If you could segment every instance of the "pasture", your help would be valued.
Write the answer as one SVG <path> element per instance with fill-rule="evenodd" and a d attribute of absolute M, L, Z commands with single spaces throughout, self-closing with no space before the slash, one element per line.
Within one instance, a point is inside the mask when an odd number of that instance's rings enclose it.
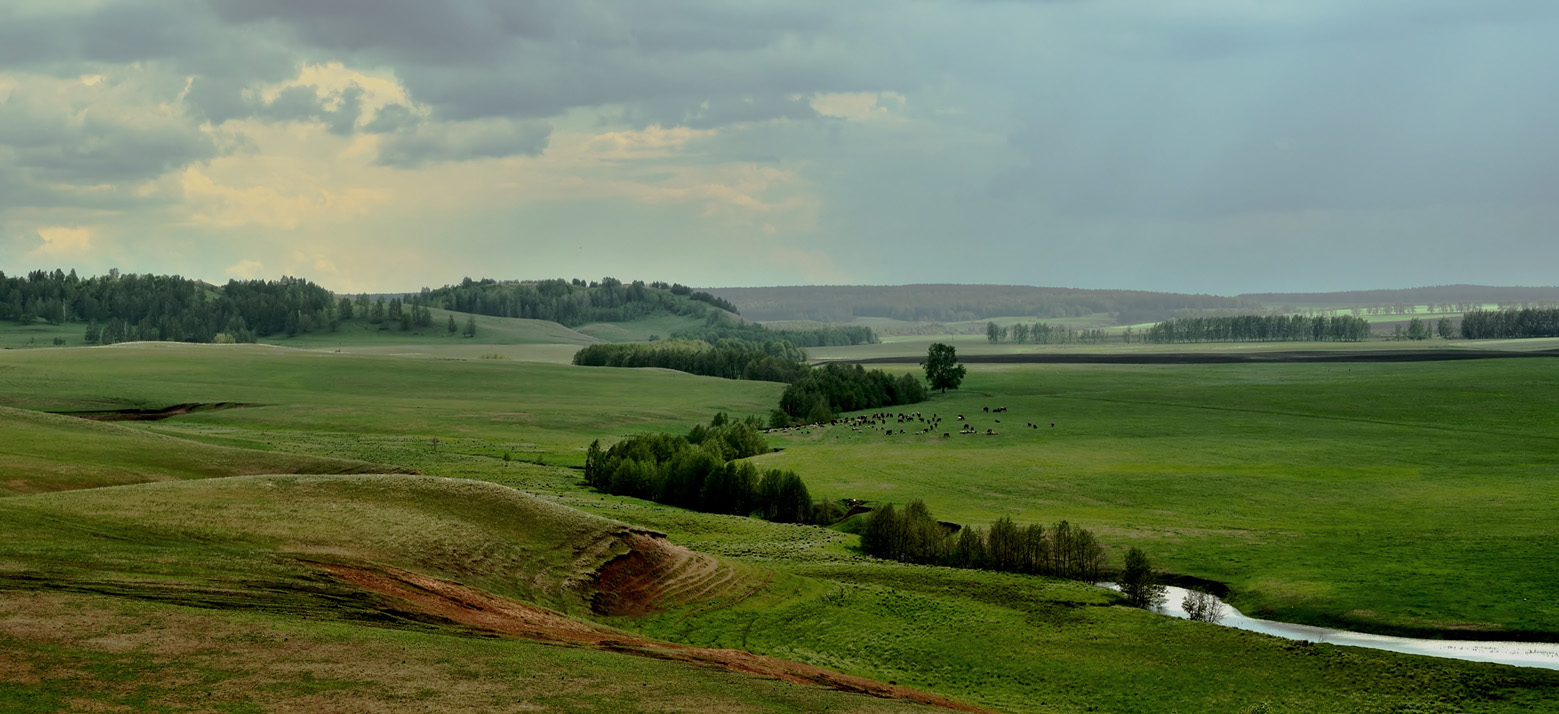
<path fill-rule="evenodd" d="M 1109 543 L 1144 546 L 1170 571 L 1228 583 L 1241 610 L 1272 618 L 1382 632 L 1559 638 L 1559 606 L 1541 593 L 1559 591 L 1559 571 L 1542 565 L 1559 538 L 1550 507 L 1559 500 L 1559 421 L 1551 407 L 1559 382 L 1549 359 L 1395 364 L 1123 365 L 974 365 L 961 389 L 914 408 L 944 419 L 935 436 L 895 435 L 836 428 L 780 439 L 784 451 L 758 458 L 765 466 L 794 469 L 819 491 L 878 501 L 924 499 L 938 518 L 981 525 L 1006 515 L 1022 523 L 1067 520 L 1101 531 Z M 979 431 L 994 427 L 999 436 L 959 436 L 958 413 Z M 985 414 L 985 406 L 1008 406 L 1005 414 Z"/>
<path fill-rule="evenodd" d="M 1559 705 L 1559 673 L 1293 643 L 1113 606 L 1118 596 L 1073 582 L 886 563 L 863 557 L 847 532 L 685 511 L 583 489 L 576 469 L 590 440 L 643 431 L 682 432 L 716 412 L 765 415 L 783 386 L 702 378 L 661 370 L 586 368 L 511 360 L 427 359 L 248 346 L 132 345 L 87 349 L 0 352 L 0 405 L 31 410 L 105 410 L 230 401 L 245 406 L 113 426 L 22 414 L 50 430 L 30 453 L 1 449 L 0 468 L 22 472 L 38 457 L 92 469 L 124 460 L 126 471 L 164 468 L 171 478 L 205 479 L 0 497 L 0 641 L 31 673 L 0 678 L 0 698 L 42 711 L 94 703 L 145 711 L 195 707 L 204 681 L 230 711 L 264 710 L 272 696 L 294 708 L 341 706 L 351 692 L 387 712 L 434 709 L 924 711 L 917 705 L 754 677 L 696 663 L 585 646 L 493 637 L 490 629 L 431 618 L 401 598 L 364 593 L 320 570 L 325 565 L 410 572 L 542 608 L 632 638 L 747 651 L 931 692 L 997 711 L 1522 712 Z M 1555 591 L 1559 576 L 1540 566 L 1556 535 L 1542 510 L 1555 499 L 1551 369 L 1540 359 L 1464 363 L 1186 366 L 973 365 L 963 387 L 913 409 L 941 413 L 953 433 L 958 412 L 999 436 L 910 437 L 832 430 L 770 440 L 784 450 L 758 459 L 800 472 L 816 497 L 926 500 L 938 517 L 963 523 L 1068 520 L 1096 531 L 1110 546 L 1143 545 L 1161 568 L 1231 584 L 1238 606 L 1281 618 L 1486 635 L 1559 633 L 1559 613 L 1533 595 Z M 662 573 L 672 597 L 644 614 L 597 613 L 575 579 L 622 550 L 609 539 L 626 524 L 667 533 L 670 542 L 716 558 Z M 285 470 L 382 464 L 426 474 L 222 478 L 212 463 Z M 308 642 L 306 654 L 290 660 L 278 639 Z M 31 622 L 73 623 L 49 631 Z"/>

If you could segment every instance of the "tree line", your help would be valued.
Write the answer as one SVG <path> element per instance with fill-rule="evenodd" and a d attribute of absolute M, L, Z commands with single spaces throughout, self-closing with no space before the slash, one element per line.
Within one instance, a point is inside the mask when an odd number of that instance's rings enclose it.
<path fill-rule="evenodd" d="M 1461 336 L 1467 339 L 1497 339 L 1551 337 L 1559 336 L 1559 308 L 1528 308 L 1492 311 L 1480 310 L 1464 314 L 1460 326 Z"/>
<path fill-rule="evenodd" d="M 838 413 L 917 403 L 926 400 L 929 395 L 926 386 L 915 375 L 907 373 L 896 378 L 880 369 L 868 370 L 861 366 L 830 363 L 806 371 L 786 388 L 781 397 L 779 410 L 772 417 L 770 426 L 783 426 L 792 423 L 817 423 L 829 421 Z"/>
<path fill-rule="evenodd" d="M 608 277 L 596 282 L 558 279 L 535 281 L 499 281 L 491 279 L 473 280 L 467 276 L 460 284 L 424 291 L 420 299 L 427 304 L 455 311 L 493 316 L 547 320 L 573 327 L 595 322 L 621 322 L 637 320 L 664 313 L 704 317 L 714 308 L 736 314 L 737 307 L 726 300 L 677 284 L 635 282 L 627 283 Z"/>
<path fill-rule="evenodd" d="M 1102 344 L 1109 334 L 1101 329 L 1086 329 L 1080 330 L 1064 325 L 1052 325 L 1041 322 L 1030 324 L 1016 324 L 1004 327 L 992 322 L 987 322 L 986 333 L 988 341 L 993 344 L 1004 342 L 1020 344 Z M 1130 329 L 1126 334 L 1129 342 Z"/>
<path fill-rule="evenodd" d="M 1039 524 L 1020 526 L 1006 516 L 998 520 L 988 529 L 973 527 L 957 528 L 937 521 L 922 501 L 914 499 L 900 511 L 891 503 L 878 508 L 867 515 L 861 530 L 861 546 L 865 552 L 876 557 L 910 563 L 1039 575 L 1095 582 L 1102 578 L 1107 560 L 1104 547 L 1091 532 L 1062 521 L 1047 529 Z"/>
<path fill-rule="evenodd" d="M 57 270 L 31 272 L 25 277 L 9 277 L 0 271 L 0 317 L 28 323 L 41 319 L 53 324 L 86 323 L 86 342 L 107 344 L 135 340 L 202 342 L 232 341 L 245 342 L 276 334 L 295 334 L 335 329 L 341 320 L 334 296 L 326 289 L 301 278 L 285 277 L 277 281 L 233 280 L 220 287 L 177 276 L 123 274 L 111 270 L 109 275 L 85 278 Z"/>
<path fill-rule="evenodd" d="M 580 366 L 636 367 L 655 367 L 720 378 L 789 383 L 799 379 L 807 370 L 805 353 L 787 341 L 775 340 L 760 343 L 728 338 L 719 340 L 714 344 L 699 340 L 666 340 L 650 343 L 606 344 L 588 345 L 574 354 L 573 364 Z"/>
<path fill-rule="evenodd" d="M 713 293 L 741 304 L 749 320 L 809 320 L 844 323 L 859 317 L 881 317 L 918 322 L 955 322 L 1007 316 L 1031 316 L 1045 320 L 1105 313 L 1114 314 L 1118 323 L 1131 324 L 1170 317 L 1178 309 L 1259 309 L 1259 302 L 1243 298 L 1121 290 L 1100 290 L 1023 286 L 937 284 L 890 286 L 815 286 L 711 289 Z"/>
<path fill-rule="evenodd" d="M 1153 325 L 1144 335 L 1146 341 L 1154 343 L 1262 341 L 1361 341 L 1371 337 L 1371 325 L 1366 319 L 1350 316 L 1319 316 L 1244 315 L 1219 317 L 1199 317 L 1172 319 Z"/>
<path fill-rule="evenodd" d="M 838 505 L 828 501 L 814 502 L 804 482 L 794 472 L 773 469 L 760 472 L 750 461 L 735 461 L 769 451 L 755 419 L 733 420 L 721 412 L 707 425 L 696 425 L 686 436 L 667 434 L 647 434 L 628 437 L 603 450 L 598 439 L 592 442 L 586 452 L 585 481 L 600 491 L 711 513 L 760 517 L 773 522 L 831 524 L 844 515 Z"/>
<path fill-rule="evenodd" d="M 848 346 L 877 343 L 880 339 L 871 328 L 862 326 L 834 326 L 811 329 L 772 329 L 756 323 L 738 323 L 722 315 L 715 313 L 706 318 L 708 324 L 702 328 L 686 329 L 675 332 L 670 336 L 680 339 L 699 339 L 713 344 L 725 339 L 740 339 L 759 343 L 774 340 L 783 340 L 801 348 Z"/>

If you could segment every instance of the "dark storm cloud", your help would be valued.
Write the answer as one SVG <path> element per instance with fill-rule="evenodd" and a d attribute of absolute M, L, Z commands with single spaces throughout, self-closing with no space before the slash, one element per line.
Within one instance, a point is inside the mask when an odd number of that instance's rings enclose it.
<path fill-rule="evenodd" d="M 776 114 L 761 111 L 796 103 L 787 97 L 797 93 L 861 89 L 883 83 L 850 78 L 872 63 L 851 62 L 847 46 L 828 42 L 826 31 L 839 12 L 814 3 L 758 3 L 734 7 L 727 3 L 686 0 L 653 4 L 633 2 L 499 2 L 492 0 L 306 2 L 302 0 L 213 0 L 216 13 L 230 23 L 282 28 L 314 51 L 351 53 L 369 62 L 392 64 L 417 100 L 434 105 L 442 118 L 461 120 L 501 116 L 548 117 L 579 107 L 627 103 L 643 114 L 713 125 L 729 114 L 733 121 L 804 115 L 793 105 Z"/>
<path fill-rule="evenodd" d="M 364 92 L 361 87 L 354 85 L 332 97 L 321 97 L 313 86 L 293 86 L 282 89 L 272 101 L 263 103 L 250 115 L 268 120 L 295 122 L 321 122 L 332 134 L 345 135 L 353 133 L 363 110 L 362 101 Z"/>

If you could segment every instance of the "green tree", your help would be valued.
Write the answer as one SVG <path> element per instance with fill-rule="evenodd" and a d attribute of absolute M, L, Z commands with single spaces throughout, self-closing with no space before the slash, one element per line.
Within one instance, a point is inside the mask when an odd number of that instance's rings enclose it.
<path fill-rule="evenodd" d="M 1441 317 L 1437 323 L 1437 333 L 1443 339 L 1452 339 L 1455 334 L 1455 327 L 1453 321 L 1448 317 Z"/>
<path fill-rule="evenodd" d="M 928 383 L 932 389 L 937 389 L 944 393 L 950 388 L 957 389 L 966 374 L 966 367 L 958 362 L 954 346 L 941 343 L 934 343 L 929 347 L 926 361 L 922 363 Z"/>
<path fill-rule="evenodd" d="M 986 335 L 989 342 L 994 344 L 1000 341 L 1002 330 L 995 322 L 988 322 L 987 325 Z"/>
<path fill-rule="evenodd" d="M 1126 554 L 1124 567 L 1120 575 L 1118 583 L 1122 592 L 1134 606 L 1154 610 L 1162 605 L 1166 597 L 1165 588 L 1159 581 L 1146 554 L 1139 548 L 1132 546 Z"/>
<path fill-rule="evenodd" d="M 474 338 L 476 334 L 476 325 L 474 317 L 468 317 L 462 333 L 464 337 L 470 338 Z"/>
<path fill-rule="evenodd" d="M 450 335 L 454 335 L 458 333 L 459 329 L 458 325 L 452 313 L 448 317 L 447 326 L 447 330 Z"/>
<path fill-rule="evenodd" d="M 1414 317 L 1409 322 L 1406 333 L 1407 339 L 1416 341 L 1428 339 L 1431 334 L 1429 328 L 1421 318 Z"/>

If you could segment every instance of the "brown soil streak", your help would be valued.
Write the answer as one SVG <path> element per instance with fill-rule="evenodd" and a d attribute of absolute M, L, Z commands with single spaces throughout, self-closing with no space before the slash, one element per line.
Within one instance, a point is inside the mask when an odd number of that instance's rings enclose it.
<path fill-rule="evenodd" d="M 320 563 L 322 568 L 357 586 L 409 603 L 419 610 L 473 628 L 531 640 L 592 646 L 603 650 L 667 660 L 715 666 L 742 673 L 885 698 L 899 699 L 966 712 L 989 712 L 938 695 L 848 675 L 813 666 L 736 650 L 698 647 L 661 642 L 584 623 L 546 609 L 503 598 L 464 585 L 387 567 L 379 569 Z"/>

